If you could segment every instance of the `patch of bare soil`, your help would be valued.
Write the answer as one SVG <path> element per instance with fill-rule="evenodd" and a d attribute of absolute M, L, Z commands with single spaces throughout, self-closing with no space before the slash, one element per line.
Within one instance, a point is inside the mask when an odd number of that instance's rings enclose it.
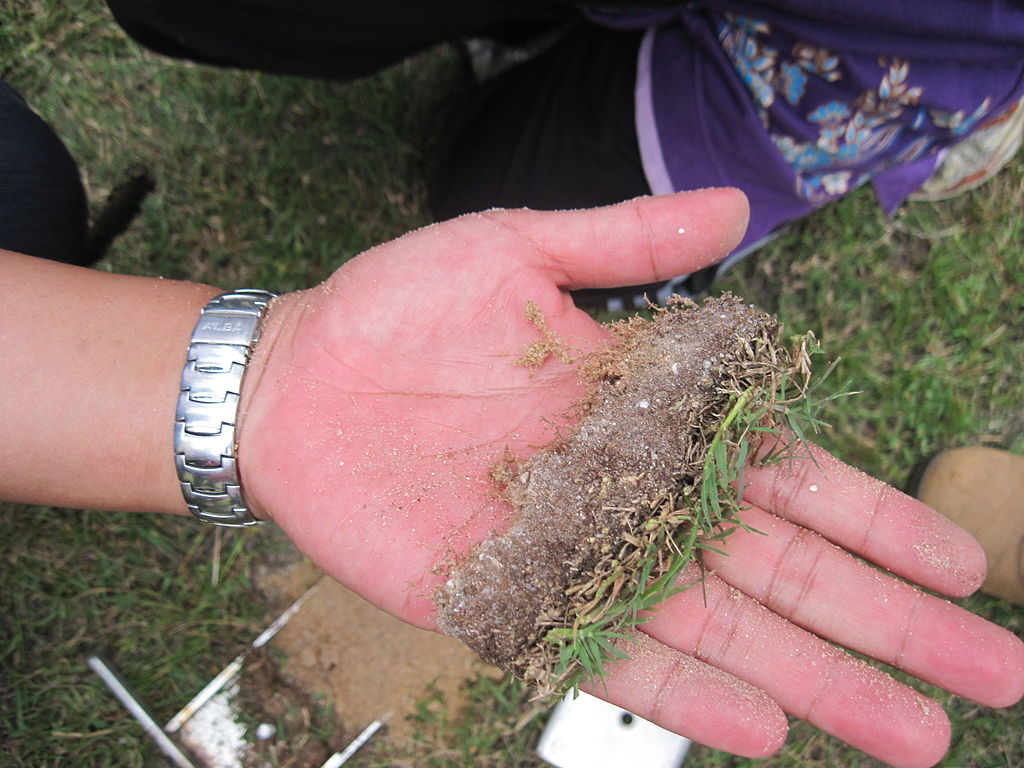
<path fill-rule="evenodd" d="M 391 712 L 387 725 L 387 739 L 393 746 L 406 747 L 413 731 L 407 717 L 415 712 L 417 703 L 431 695 L 432 687 L 441 693 L 453 716 L 465 702 L 461 684 L 484 667 L 469 650 L 451 638 L 413 627 L 383 612 L 326 576 L 315 594 L 304 604 L 301 610 L 270 644 L 284 655 L 283 672 L 287 679 L 311 694 L 330 702 L 351 737 L 371 722 Z"/>
<path fill-rule="evenodd" d="M 347 743 L 368 724 L 390 712 L 385 728 L 373 737 L 373 743 L 384 741 L 399 749 L 410 748 L 413 728 L 409 720 L 419 702 L 431 699 L 436 707 L 442 696 L 451 720 L 468 705 L 463 682 L 488 668 L 467 648 L 454 639 L 411 627 L 383 612 L 327 577 L 295 550 L 286 550 L 255 569 L 255 581 L 272 607 L 272 618 L 288 607 L 311 586 L 317 583 L 317 590 L 270 643 L 271 653 L 259 657 L 266 668 L 261 678 L 247 675 L 242 680 L 243 694 L 252 710 L 240 709 L 248 720 L 261 715 L 262 709 L 251 704 L 255 699 L 293 699 L 292 710 L 324 711 L 328 707 L 334 711 L 337 735 L 328 740 L 335 750 L 342 735 Z M 322 723 L 324 733 L 330 733 L 330 723 Z M 245 692 L 245 686 L 254 684 L 256 690 Z"/>
<path fill-rule="evenodd" d="M 687 301 L 648 320 L 634 318 L 612 327 L 619 342 L 585 364 L 584 371 L 595 385 L 580 407 L 583 416 L 569 436 L 524 461 L 494 473 L 505 481 L 504 495 L 516 510 L 510 529 L 484 542 L 454 567 L 435 598 L 441 630 L 464 641 L 485 660 L 519 676 L 543 690 L 551 686 L 558 650 L 543 641 L 553 627 L 573 627 L 584 592 L 602 593 L 595 586 L 626 562 L 636 563 L 648 522 L 676 498 L 692 497 L 703 471 L 708 446 L 739 392 L 758 385 L 758 377 L 770 370 L 778 349 L 779 324 L 773 317 L 728 295 L 696 305 Z"/>

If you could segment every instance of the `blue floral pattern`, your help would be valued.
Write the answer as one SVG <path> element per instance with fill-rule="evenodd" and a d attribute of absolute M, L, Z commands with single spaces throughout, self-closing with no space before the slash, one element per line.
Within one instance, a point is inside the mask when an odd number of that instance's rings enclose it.
<path fill-rule="evenodd" d="M 878 58 L 879 76 L 877 87 L 864 91 L 852 101 L 837 99 L 838 90 L 827 86 L 844 80 L 843 60 L 829 49 L 801 42 L 793 46 L 789 54 L 781 56 L 769 23 L 743 16 L 726 15 L 718 27 L 718 39 L 742 81 L 753 96 L 758 113 L 777 149 L 795 174 L 797 195 L 817 205 L 841 196 L 885 169 L 910 163 L 945 146 L 971 131 L 988 113 L 992 98 L 985 97 L 971 113 L 928 109 L 921 105 L 924 89 L 911 83 L 910 63 L 900 58 Z M 806 121 L 809 136 L 801 137 L 780 131 L 776 126 L 791 124 L 794 111 Z M 772 118 L 783 108 L 791 119 L 787 122 Z"/>

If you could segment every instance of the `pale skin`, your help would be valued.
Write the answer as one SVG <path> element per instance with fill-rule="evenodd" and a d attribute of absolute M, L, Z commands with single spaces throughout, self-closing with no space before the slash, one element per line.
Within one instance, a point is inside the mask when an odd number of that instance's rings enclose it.
<path fill-rule="evenodd" d="M 357 257 L 317 288 L 284 296 L 273 304 L 243 387 L 237 449 L 247 496 L 259 517 L 271 518 L 327 573 L 394 615 L 422 628 L 435 628 L 430 596 L 442 577 L 436 569 L 500 526 L 509 511 L 497 496 L 487 470 L 506 448 L 521 457 L 549 441 L 582 386 L 573 366 L 550 357 L 536 372 L 513 363 L 538 332 L 522 312 L 528 299 L 537 305 L 551 328 L 582 354 L 608 341 L 606 332 L 572 304 L 569 289 L 649 282 L 698 268 L 723 256 L 742 237 L 747 201 L 733 189 L 634 200 L 608 209 L 564 213 L 489 211 L 420 230 Z M 633 660 L 617 664 L 595 693 L 701 743 L 747 756 L 769 755 L 785 742 L 787 713 L 806 719 L 895 767 L 933 765 L 949 747 L 949 722 L 938 704 L 836 648 L 848 647 L 987 706 L 1008 706 L 1024 695 L 1024 644 L 1012 634 L 908 583 L 953 597 L 971 594 L 984 579 L 984 554 L 969 535 L 923 505 L 819 452 L 817 463 L 804 460 L 750 472 L 748 522 L 768 535 L 737 532 L 727 540 L 728 555 L 710 557 L 706 595 L 694 589 L 669 600 L 625 648 Z M 0 498 L 64 506 L 185 513 L 171 461 L 171 428 L 183 355 L 199 310 L 218 288 L 110 275 L 4 253 L 0 259 L 5 295 L 0 305 L 0 348 L 9 374 L 0 378 Z M 865 564 L 856 555 L 903 578 L 897 579 Z"/>

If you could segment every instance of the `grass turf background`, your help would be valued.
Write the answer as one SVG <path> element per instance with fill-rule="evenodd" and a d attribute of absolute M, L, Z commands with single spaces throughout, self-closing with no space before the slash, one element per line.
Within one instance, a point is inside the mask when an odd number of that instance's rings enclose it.
<path fill-rule="evenodd" d="M 449 51 L 434 51 L 362 82 L 338 84 L 200 67 L 147 54 L 118 30 L 101 2 L 17 1 L 0 9 L 0 72 L 60 134 L 79 163 L 94 211 L 137 168 L 147 168 L 158 184 L 133 226 L 111 249 L 99 269 L 285 290 L 311 286 L 356 253 L 428 221 L 424 189 L 430 150 L 457 65 Z M 1023 452 L 1024 279 L 1021 212 L 1024 201 L 1024 157 L 1010 167 L 977 191 L 941 204 L 907 204 L 891 220 L 882 216 L 866 188 L 800 223 L 735 271 L 722 285 L 779 314 L 791 330 L 813 329 L 840 364 L 831 386 L 850 383 L 865 394 L 839 401 L 829 416 L 836 429 L 820 441 L 844 459 L 900 487 L 919 460 L 945 447 L 985 442 Z M 110 659 L 161 719 L 169 716 L 266 624 L 265 606 L 251 584 L 252 566 L 281 545 L 258 530 L 217 534 L 180 519 L 2 505 L 0 623 L 0 766 L 143 766 L 157 759 L 149 741 L 84 664 L 84 653 L 99 649 Z M 516 731 L 525 701 L 515 685 L 484 679 L 471 682 L 471 712 L 459 722 L 447 722 L 426 699 L 419 720 L 423 748 L 414 755 L 362 754 L 354 765 L 529 765 L 540 720 Z M 955 735 L 946 766 L 1024 766 L 1024 705 L 996 712 L 924 687 L 950 711 Z M 805 724 L 795 723 L 787 748 L 762 766 L 867 766 L 875 763 Z M 1005 602 L 976 596 L 966 606 L 1019 634 L 1024 632 L 1022 613 Z M 752 762 L 697 747 L 687 765 L 738 767 Z"/>

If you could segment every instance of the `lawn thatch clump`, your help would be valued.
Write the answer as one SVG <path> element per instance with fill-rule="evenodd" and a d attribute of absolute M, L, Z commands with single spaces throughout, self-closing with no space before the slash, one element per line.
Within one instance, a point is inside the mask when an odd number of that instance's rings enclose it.
<path fill-rule="evenodd" d="M 696 304 L 680 300 L 648 320 L 637 317 L 611 326 L 618 342 L 583 364 L 582 371 L 594 385 L 579 407 L 582 416 L 570 435 L 520 463 L 507 465 L 501 472 L 504 496 L 516 510 L 509 529 L 481 543 L 464 561 L 455 564 L 435 600 L 441 630 L 464 641 L 484 659 L 528 681 L 544 696 L 602 675 L 604 663 L 629 653 L 622 631 L 642 621 L 638 614 L 678 590 L 677 575 L 707 545 L 741 523 L 736 484 L 764 429 L 774 430 L 804 393 L 810 371 L 807 336 L 790 349 L 780 346 L 777 320 L 729 295 Z"/>

